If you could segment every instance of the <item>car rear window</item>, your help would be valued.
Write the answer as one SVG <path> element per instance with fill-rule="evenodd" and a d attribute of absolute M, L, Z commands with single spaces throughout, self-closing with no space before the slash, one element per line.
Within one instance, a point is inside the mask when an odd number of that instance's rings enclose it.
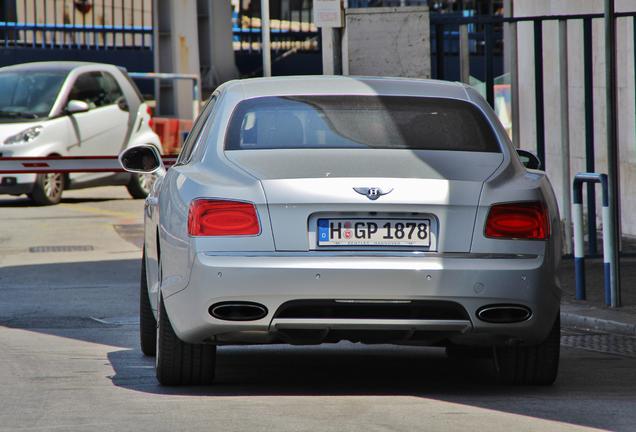
<path fill-rule="evenodd" d="M 473 105 L 464 101 L 440 98 L 391 96 L 282 96 L 247 99 L 238 104 L 231 118 L 225 144 L 226 150 L 273 149 L 361 148 L 501 152 L 493 131 L 481 112 Z"/>

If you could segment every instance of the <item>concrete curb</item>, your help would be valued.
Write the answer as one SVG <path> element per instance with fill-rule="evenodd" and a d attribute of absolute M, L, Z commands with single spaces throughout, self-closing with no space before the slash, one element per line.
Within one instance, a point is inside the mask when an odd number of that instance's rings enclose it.
<path fill-rule="evenodd" d="M 630 336 L 636 336 L 636 324 L 631 324 L 585 315 L 567 312 L 561 312 L 561 323 L 562 327 L 567 327 L 588 330 L 595 330 L 609 333 L 613 333 Z"/>

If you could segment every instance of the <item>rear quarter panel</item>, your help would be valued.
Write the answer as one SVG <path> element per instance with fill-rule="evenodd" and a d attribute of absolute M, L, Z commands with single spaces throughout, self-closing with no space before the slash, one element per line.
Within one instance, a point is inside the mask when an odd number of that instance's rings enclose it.
<path fill-rule="evenodd" d="M 206 251 L 274 251 L 274 245 L 266 200 L 260 182 L 242 172 L 220 168 L 204 167 L 198 162 L 191 165 L 174 167 L 169 170 L 160 193 L 160 237 L 162 269 L 163 274 L 162 289 L 164 296 L 169 296 L 187 287 L 191 268 L 195 253 Z M 198 198 L 223 199 L 245 201 L 255 203 L 262 233 L 258 236 L 240 237 L 189 237 L 187 223 L 190 202 Z"/>
<path fill-rule="evenodd" d="M 557 271 L 562 255 L 562 240 L 560 216 L 556 199 L 552 186 L 545 172 L 534 170 L 527 170 L 521 163 L 516 155 L 516 150 L 495 114 L 486 104 L 483 98 L 477 94 L 475 90 L 466 88 L 469 98 L 478 105 L 489 119 L 503 147 L 505 160 L 501 167 L 484 183 L 480 197 L 471 247 L 471 252 L 482 253 L 533 254 L 544 258 L 542 280 L 534 281 L 526 280 L 518 282 L 520 287 L 531 284 L 540 284 L 551 290 L 556 297 L 560 297 L 560 284 Z M 520 201 L 540 201 L 546 204 L 550 217 L 550 237 L 547 241 L 494 239 L 486 238 L 484 233 L 486 221 L 490 208 L 493 204 Z"/>

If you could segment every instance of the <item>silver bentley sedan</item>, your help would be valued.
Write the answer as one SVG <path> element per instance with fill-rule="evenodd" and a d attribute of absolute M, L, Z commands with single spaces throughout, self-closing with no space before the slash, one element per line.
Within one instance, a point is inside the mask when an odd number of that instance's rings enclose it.
<path fill-rule="evenodd" d="M 176 164 L 166 170 L 154 146 L 136 146 L 119 155 L 123 167 L 134 173 L 156 173 L 158 178 L 146 202 L 140 305 L 141 350 L 147 355 L 156 355 L 156 375 L 162 385 L 210 384 L 214 381 L 216 346 L 237 344 L 317 344 L 344 341 L 445 347 L 449 356 L 488 355 L 493 361 L 494 377 L 508 384 L 551 384 L 556 378 L 559 359 L 559 284 L 555 271 L 561 255 L 559 214 L 552 187 L 534 155 L 515 150 L 491 108 L 475 90 L 458 83 L 416 79 L 308 76 L 231 81 L 219 87 L 211 96 L 187 139 Z"/>

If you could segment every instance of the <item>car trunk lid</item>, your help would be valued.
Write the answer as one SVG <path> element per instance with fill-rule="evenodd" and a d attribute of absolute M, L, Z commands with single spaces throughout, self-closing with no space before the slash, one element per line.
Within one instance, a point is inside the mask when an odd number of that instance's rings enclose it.
<path fill-rule="evenodd" d="M 260 180 L 266 195 L 276 249 L 280 251 L 297 251 L 320 250 L 316 241 L 318 219 L 325 218 L 415 218 L 430 217 L 432 221 L 431 230 L 434 239 L 430 249 L 442 252 L 469 252 L 479 198 L 483 183 L 502 163 L 503 155 L 499 153 L 417 150 L 371 149 L 308 149 L 300 150 L 278 149 L 274 150 L 241 150 L 224 152 L 229 160 Z M 373 200 L 354 189 L 375 187 L 388 194 Z M 412 247 L 386 247 L 369 249 L 413 250 Z"/>

